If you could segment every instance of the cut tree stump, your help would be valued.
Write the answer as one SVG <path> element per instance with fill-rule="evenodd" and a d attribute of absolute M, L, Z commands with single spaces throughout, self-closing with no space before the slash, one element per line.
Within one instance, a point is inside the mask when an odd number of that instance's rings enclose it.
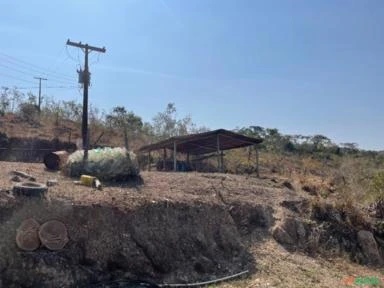
<path fill-rule="evenodd" d="M 14 195 L 18 196 L 39 197 L 43 198 L 48 190 L 46 185 L 40 183 L 34 182 L 21 182 L 23 183 L 18 183 L 13 186 L 13 191 Z"/>
<path fill-rule="evenodd" d="M 63 248 L 67 243 L 69 241 L 68 236 L 67 229 L 65 225 L 65 224 L 60 221 L 56 220 L 50 220 L 41 225 L 38 234 L 41 241 L 44 246 L 50 250 L 59 250 Z"/>
<path fill-rule="evenodd" d="M 40 240 L 38 235 L 38 231 L 40 226 L 38 222 L 36 220 L 32 219 L 27 219 L 22 222 L 20 226 L 17 230 L 16 239 L 16 243 L 19 248 L 25 251 L 33 251 L 40 247 Z"/>

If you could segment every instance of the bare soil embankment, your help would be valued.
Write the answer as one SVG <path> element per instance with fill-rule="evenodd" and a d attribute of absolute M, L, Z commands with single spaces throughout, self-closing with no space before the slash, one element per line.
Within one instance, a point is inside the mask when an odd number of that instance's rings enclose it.
<path fill-rule="evenodd" d="M 107 183 L 102 191 L 73 184 L 73 180 L 56 173 L 44 171 L 43 165 L 1 162 L 0 195 L 0 274 L 0 287 L 88 287 L 101 281 L 125 279 L 138 279 L 161 283 L 186 283 L 210 280 L 247 270 L 251 271 L 246 279 L 223 285 L 223 287 L 301 287 L 307 287 L 308 283 L 315 287 L 340 287 L 341 279 L 358 274 L 379 273 L 378 269 L 359 266 L 350 262 L 348 251 L 339 251 L 327 260 L 322 256 L 320 248 L 310 255 L 305 245 L 319 224 L 306 203 L 312 199 L 304 192 L 287 188 L 284 180 L 216 174 L 142 172 L 143 182 L 121 184 Z M 31 252 L 24 252 L 17 248 L 15 241 L 16 230 L 25 218 L 33 218 L 40 223 L 54 219 L 62 221 L 68 229 L 69 242 L 61 251 L 50 251 L 43 247 Z M 41 201 L 26 201 L 13 197 L 6 192 L 12 185 L 8 175 L 11 170 L 20 170 L 30 174 L 43 183 L 50 179 L 57 179 L 59 184 L 49 188 L 47 200 Z M 289 233 L 279 240 L 283 246 L 277 243 L 272 236 L 278 226 Z M 354 255 L 363 255 L 361 248 L 356 243 Z M 295 225 L 283 224 L 293 217 Z M 289 242 L 293 239 L 299 241 L 297 247 Z M 304 227 L 304 235 L 300 234 L 300 227 Z"/>

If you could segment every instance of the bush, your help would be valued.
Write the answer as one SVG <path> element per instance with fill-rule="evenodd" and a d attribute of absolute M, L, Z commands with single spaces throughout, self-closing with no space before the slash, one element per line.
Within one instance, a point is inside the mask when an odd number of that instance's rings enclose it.
<path fill-rule="evenodd" d="M 380 171 L 375 175 L 374 176 L 371 181 L 368 194 L 368 197 L 372 199 L 369 200 L 373 200 L 373 202 L 377 201 L 384 200 L 384 171 Z"/>
<path fill-rule="evenodd" d="M 317 199 L 311 203 L 312 213 L 312 219 L 315 219 L 319 221 L 324 221 L 336 223 L 350 227 L 356 230 L 362 230 L 360 229 L 370 230 L 370 224 L 366 219 L 363 213 L 355 206 L 351 200 L 344 200 L 338 201 L 334 203 L 329 203 Z"/>
<path fill-rule="evenodd" d="M 38 108 L 36 105 L 28 103 L 21 103 L 19 107 L 19 115 L 22 119 L 22 120 L 26 121 L 31 124 L 35 124 L 38 123 Z"/>

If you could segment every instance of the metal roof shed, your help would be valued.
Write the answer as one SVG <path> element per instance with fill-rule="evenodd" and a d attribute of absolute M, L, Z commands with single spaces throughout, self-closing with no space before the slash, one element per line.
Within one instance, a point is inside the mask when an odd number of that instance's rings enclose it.
<path fill-rule="evenodd" d="M 219 166 L 219 170 L 222 170 L 223 156 L 222 151 L 232 149 L 260 144 L 263 140 L 261 139 L 249 137 L 230 131 L 223 129 L 219 129 L 213 131 L 183 136 L 174 137 L 152 144 L 144 146 L 139 149 L 139 152 L 146 152 L 150 153 L 151 151 L 163 149 L 164 151 L 164 159 L 166 155 L 165 151 L 168 149 L 173 150 L 174 169 L 176 172 L 176 153 L 178 152 L 188 154 L 199 155 L 217 152 Z"/>

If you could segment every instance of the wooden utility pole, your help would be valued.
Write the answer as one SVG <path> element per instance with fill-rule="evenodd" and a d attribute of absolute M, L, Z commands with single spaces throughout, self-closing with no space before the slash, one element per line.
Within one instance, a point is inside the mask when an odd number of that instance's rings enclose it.
<path fill-rule="evenodd" d="M 47 81 L 45 80 L 49 80 L 48 79 L 40 77 L 34 77 L 34 79 L 38 79 L 39 81 L 39 89 L 38 104 L 38 111 L 39 115 L 41 111 L 41 81 L 43 80 Z"/>
<path fill-rule="evenodd" d="M 96 47 L 85 44 L 72 42 L 68 39 L 66 45 L 72 46 L 83 49 L 85 56 L 84 67 L 84 71 L 80 71 L 79 73 L 83 73 L 80 78 L 83 84 L 83 104 L 82 127 L 82 134 L 83 144 L 84 156 L 83 160 L 87 162 L 88 156 L 89 141 L 88 136 L 88 90 L 90 83 L 90 76 L 88 64 L 88 54 L 93 51 L 103 53 L 107 52 L 106 51 L 105 47 L 101 48 Z"/>

